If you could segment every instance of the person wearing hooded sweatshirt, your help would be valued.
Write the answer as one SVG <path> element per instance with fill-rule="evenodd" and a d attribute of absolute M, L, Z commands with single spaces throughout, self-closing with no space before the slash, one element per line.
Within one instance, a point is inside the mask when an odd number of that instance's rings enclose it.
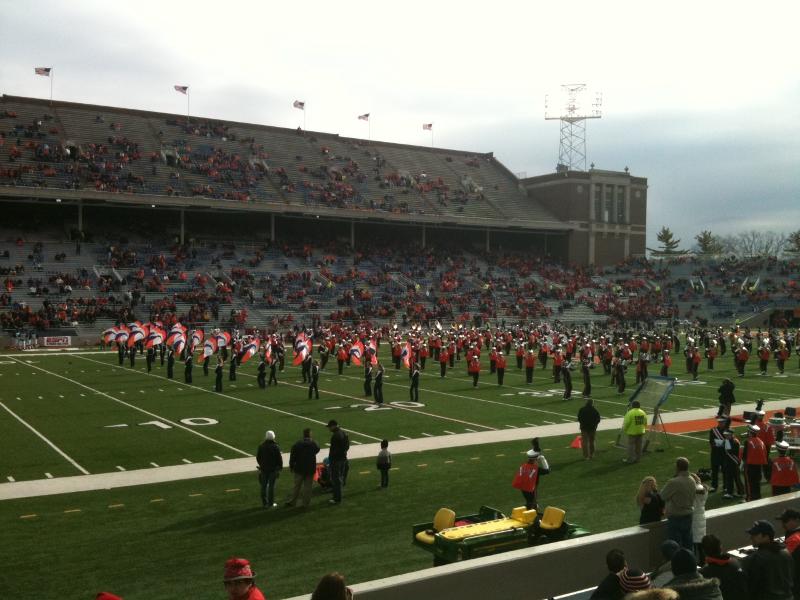
<path fill-rule="evenodd" d="M 718 578 L 721 592 L 724 600 L 749 600 L 747 581 L 738 560 L 726 553 L 722 552 L 720 539 L 713 535 L 705 535 L 702 540 L 702 544 L 705 557 L 705 564 L 700 571 L 705 578 Z"/>
<path fill-rule="evenodd" d="M 756 551 L 744 558 L 742 562 L 742 567 L 746 577 L 751 600 L 793 600 L 794 567 L 793 559 L 782 543 L 775 541 L 775 530 L 771 523 L 765 520 L 757 520 L 747 532 L 751 538 L 752 544 L 756 547 Z"/>
<path fill-rule="evenodd" d="M 719 580 L 715 578 L 708 579 L 698 572 L 696 556 L 689 550 L 681 548 L 674 555 L 671 562 L 674 578 L 664 586 L 674 590 L 679 594 L 680 600 L 724 600 L 719 585 Z"/>
<path fill-rule="evenodd" d="M 275 440 L 275 433 L 270 430 L 265 433 L 265 439 L 259 446 L 257 452 L 257 459 L 259 474 L 260 489 L 262 504 L 265 508 L 271 508 L 278 505 L 274 503 L 275 485 L 276 481 L 283 467 L 283 461 L 280 449 Z"/>

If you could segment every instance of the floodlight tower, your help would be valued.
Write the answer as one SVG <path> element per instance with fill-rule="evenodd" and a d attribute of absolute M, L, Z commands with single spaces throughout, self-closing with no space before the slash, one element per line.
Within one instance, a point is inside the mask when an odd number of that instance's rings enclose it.
<path fill-rule="evenodd" d="M 596 93 L 590 109 L 584 108 L 581 101 L 587 96 L 586 84 L 566 84 L 562 86 L 563 105 L 557 109 L 559 113 L 555 114 L 550 113 L 549 99 L 546 95 L 545 102 L 545 120 L 560 120 L 560 144 L 557 171 L 568 170 L 577 170 L 586 171 L 586 119 L 601 119 L 602 94 Z"/>

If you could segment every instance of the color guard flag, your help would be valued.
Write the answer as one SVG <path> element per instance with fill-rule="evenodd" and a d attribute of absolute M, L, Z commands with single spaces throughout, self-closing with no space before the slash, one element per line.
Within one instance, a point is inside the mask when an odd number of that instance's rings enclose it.
<path fill-rule="evenodd" d="M 187 94 L 189 87 L 189 86 L 174 85 L 174 90 L 185 95 Z"/>
<path fill-rule="evenodd" d="M 364 347 L 362 343 L 357 339 L 352 345 L 350 350 L 350 354 L 351 362 L 356 366 L 361 366 L 361 359 L 364 354 Z"/>
<path fill-rule="evenodd" d="M 402 345 L 401 354 L 401 358 L 403 365 L 407 368 L 411 368 L 412 348 L 410 342 L 407 341 L 403 347 Z"/>
<path fill-rule="evenodd" d="M 303 101 L 295 100 L 293 103 L 293 107 L 302 110 L 304 110 L 305 102 Z"/>
<path fill-rule="evenodd" d="M 361 120 L 368 121 L 369 119 L 370 113 L 366 113 L 358 116 L 358 119 Z"/>
<path fill-rule="evenodd" d="M 245 363 L 256 354 L 258 353 L 260 346 L 260 340 L 254 339 L 253 341 L 245 345 L 242 351 L 240 359 L 240 365 Z"/>
<path fill-rule="evenodd" d="M 432 130 L 433 126 L 433 124 L 431 123 L 426 123 L 428 124 L 423 124 L 422 127 L 423 130 Z"/>
<path fill-rule="evenodd" d="M 38 67 L 39 68 L 35 68 L 35 74 L 37 75 L 49 77 L 51 72 L 51 68 L 49 67 L 44 68 Z"/>

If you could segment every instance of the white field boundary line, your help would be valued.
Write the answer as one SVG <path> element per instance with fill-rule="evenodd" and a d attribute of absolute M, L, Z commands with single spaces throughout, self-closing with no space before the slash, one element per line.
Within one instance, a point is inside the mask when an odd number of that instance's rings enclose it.
<path fill-rule="evenodd" d="M 1 402 L 0 401 L 0 406 L 4 409 L 11 415 L 33 432 L 37 436 L 42 440 L 78 470 L 85 475 L 91 474 L 73 459 L 40 432 Z"/>
<path fill-rule="evenodd" d="M 230 399 L 245 404 L 265 410 L 274 412 L 298 419 L 321 425 L 326 427 L 327 422 L 300 415 L 240 398 L 235 397 L 228 394 L 216 392 L 196 385 L 185 383 L 175 379 L 170 380 L 166 377 L 152 373 L 141 373 L 138 371 L 131 371 L 128 369 L 124 369 L 125 372 L 130 372 L 147 377 L 153 377 L 163 379 L 168 382 Z M 80 356 L 82 360 L 96 363 L 109 368 L 121 368 L 115 365 Z M 347 428 L 347 431 L 378 442 L 383 439 L 363 433 Z M 306 388 L 303 386 L 293 386 L 295 387 Z M 241 375 L 248 375 L 245 373 L 238 373 Z M 294 385 L 290 384 L 283 382 L 287 385 Z M 250 453 L 246 456 L 252 456 Z"/>
<path fill-rule="evenodd" d="M 113 401 L 142 413 L 160 420 L 177 428 L 214 443 L 220 445 L 247 457 L 252 457 L 252 454 L 194 430 L 184 425 L 161 416 L 114 397 L 114 396 L 96 389 L 64 376 L 34 365 L 22 363 L 26 366 L 39 370 L 47 374 L 64 380 L 105 397 Z M 71 353 L 67 356 L 74 356 Z"/>
<path fill-rule="evenodd" d="M 567 418 L 574 419 L 574 415 L 561 413 L 520 405 L 493 400 L 486 399 L 440 391 L 428 388 L 420 388 L 420 392 L 432 393 L 479 402 L 497 405 L 529 411 L 538 412 Z M 384 385 L 406 388 L 404 385 L 387 382 Z M 342 375 L 343 378 L 354 379 L 358 380 L 360 378 Z"/>

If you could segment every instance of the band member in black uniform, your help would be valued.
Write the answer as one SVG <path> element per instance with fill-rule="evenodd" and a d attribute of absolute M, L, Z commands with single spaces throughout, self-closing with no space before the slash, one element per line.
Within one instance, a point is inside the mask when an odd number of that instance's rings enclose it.
<path fill-rule="evenodd" d="M 418 402 L 419 398 L 419 389 L 420 367 L 418 363 L 414 363 L 411 370 L 410 377 L 410 400 L 413 402 Z"/>
<path fill-rule="evenodd" d="M 229 381 L 236 381 L 236 371 L 237 367 L 238 357 L 235 353 L 232 353 L 229 369 Z"/>
<path fill-rule="evenodd" d="M 383 379 L 385 370 L 381 362 L 377 364 L 375 379 L 374 384 L 374 401 L 378 404 L 382 404 L 384 400 L 383 395 Z"/>
<path fill-rule="evenodd" d="M 272 385 L 273 381 L 276 386 L 278 385 L 278 381 L 276 376 L 276 372 L 278 368 L 279 362 L 276 356 L 273 355 L 270 362 L 270 373 L 268 381 L 266 386 Z"/>
<path fill-rule="evenodd" d="M 209 372 L 209 370 L 210 356 L 204 356 L 203 365 L 203 372 L 204 376 L 208 376 Z"/>
<path fill-rule="evenodd" d="M 117 343 L 118 352 L 118 356 L 119 366 L 122 366 L 124 361 L 124 357 L 125 351 L 124 345 L 120 343 Z"/>
<path fill-rule="evenodd" d="M 586 358 L 581 361 L 581 369 L 583 380 L 584 387 L 583 390 L 582 395 L 585 399 L 591 397 L 591 385 L 590 366 L 592 363 L 592 359 Z"/>
<path fill-rule="evenodd" d="M 137 351 L 135 343 L 134 345 L 129 348 L 129 357 L 130 367 L 135 367 L 135 359 L 136 353 Z"/>
<path fill-rule="evenodd" d="M 572 363 L 570 359 L 566 359 L 561 369 L 561 374 L 564 384 L 565 391 L 564 392 L 564 399 L 567 400 L 571 399 L 572 389 L 572 380 L 571 375 Z"/>
<path fill-rule="evenodd" d="M 220 355 L 215 371 L 216 378 L 215 383 L 215 392 L 223 392 L 223 386 L 222 382 L 223 380 L 223 376 L 224 366 L 222 357 Z"/>
<path fill-rule="evenodd" d="M 184 375 L 185 383 L 190 384 L 192 383 L 193 355 L 190 353 L 188 353 L 185 362 Z"/>
<path fill-rule="evenodd" d="M 319 345 L 320 366 L 320 370 L 324 370 L 326 366 L 329 359 L 330 352 L 327 344 L 323 342 L 323 343 Z"/>
<path fill-rule="evenodd" d="M 372 374 L 373 370 L 371 364 L 366 364 L 364 372 L 364 393 L 365 397 L 372 397 L 372 380 L 373 376 Z"/>
<path fill-rule="evenodd" d="M 257 383 L 259 388 L 264 389 L 266 388 L 266 366 L 265 357 L 262 353 L 260 356 L 260 361 L 257 368 L 258 375 L 257 376 Z"/>
<path fill-rule="evenodd" d="M 167 355 L 167 379 L 174 379 L 174 367 L 175 359 L 173 351 L 170 349 Z"/>
<path fill-rule="evenodd" d="M 319 377 L 320 370 L 320 366 L 318 361 L 314 360 L 311 366 L 309 374 L 309 382 L 308 399 L 312 399 L 312 392 L 314 392 L 316 399 L 319 399 L 318 381 Z"/>

